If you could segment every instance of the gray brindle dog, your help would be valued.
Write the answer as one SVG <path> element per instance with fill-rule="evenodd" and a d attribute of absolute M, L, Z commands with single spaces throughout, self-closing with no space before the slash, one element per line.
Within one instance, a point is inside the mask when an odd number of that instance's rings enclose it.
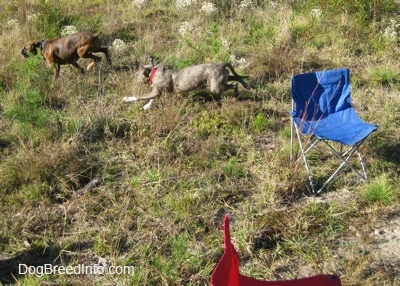
<path fill-rule="evenodd" d="M 202 64 L 182 69 L 172 69 L 163 64 L 155 65 L 152 63 L 148 65 L 140 67 L 137 74 L 137 80 L 142 83 L 146 83 L 152 85 L 152 92 L 142 95 L 126 97 L 122 98 L 126 102 L 131 102 L 139 100 L 150 100 L 149 103 L 144 106 L 144 109 L 149 109 L 154 99 L 160 95 L 164 91 L 178 93 L 185 92 L 204 87 L 208 87 L 212 93 L 220 95 L 225 91 L 233 89 L 236 96 L 239 96 L 238 86 L 237 83 L 232 84 L 228 84 L 229 81 L 235 81 L 241 83 L 244 88 L 250 89 L 248 84 L 242 79 L 246 76 L 241 76 L 237 74 L 231 64 L 227 63 L 218 63 Z"/>

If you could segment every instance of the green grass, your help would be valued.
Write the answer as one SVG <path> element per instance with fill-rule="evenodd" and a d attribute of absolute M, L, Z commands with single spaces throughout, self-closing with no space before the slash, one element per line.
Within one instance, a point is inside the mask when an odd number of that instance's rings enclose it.
<path fill-rule="evenodd" d="M 396 25 L 400 8 L 396 2 L 388 0 L 370 1 L 255 1 L 248 7 L 241 1 L 214 1 L 217 12 L 211 15 L 201 10 L 201 1 L 188 8 L 177 8 L 174 1 L 147 1 L 140 7 L 134 5 L 140 1 L 58 1 L 29 1 L 2 2 L 0 45 L 5 52 L 0 53 L 0 210 L 0 263 L 26 262 L 32 264 L 50 263 L 94 265 L 102 257 L 113 265 L 134 265 L 134 275 L 75 276 L 55 275 L 15 277 L 20 285 L 52 284 L 57 285 L 209 285 L 210 276 L 223 251 L 223 237 L 220 228 L 224 214 L 230 215 L 232 239 L 241 259 L 241 273 L 261 279 L 287 279 L 323 273 L 335 273 L 342 277 L 343 285 L 399 285 L 396 257 L 380 262 L 373 254 L 379 250 L 379 242 L 372 235 L 375 230 L 396 225 L 400 202 L 396 187 L 399 183 L 399 88 L 397 65 L 400 52 L 394 48 L 400 37 L 386 37 Z M 364 144 L 361 150 L 365 155 L 370 181 L 364 185 L 346 171 L 331 183 L 320 197 L 311 197 L 307 177 L 301 161 L 296 165 L 290 163 L 290 78 L 297 73 L 344 66 L 351 68 L 354 106 L 364 120 L 378 124 L 379 128 Z M 136 82 L 134 73 L 138 64 L 145 64 L 149 54 L 177 69 L 196 64 L 243 58 L 248 65 L 232 63 L 238 73 L 249 76 L 252 92 L 240 88 L 241 97 L 237 100 L 230 91 L 221 96 L 212 96 L 205 90 L 179 95 L 166 94 L 159 97 L 149 111 L 140 110 L 144 102 L 128 104 L 121 102 L 124 96 L 145 93 L 150 87 Z M 74 25 L 79 30 L 101 31 L 104 44 L 109 45 L 117 38 L 126 42 L 127 51 L 111 50 L 112 66 L 102 62 L 82 76 L 71 66 L 62 66 L 59 80 L 52 80 L 53 67 L 47 67 L 40 56 L 24 59 L 20 54 L 22 41 L 59 37 L 64 25 Z M 326 178 L 336 162 L 317 152 L 312 155 L 318 182 Z M 100 184 L 85 191 L 84 186 L 98 176 Z M 190 32 L 182 34 L 179 29 L 183 24 L 191 26 Z M 2 281 L 12 276 L 0 275 Z"/>
<path fill-rule="evenodd" d="M 363 196 L 365 201 L 370 204 L 379 204 L 386 205 L 393 204 L 396 200 L 396 195 L 395 188 L 391 182 L 386 175 L 382 175 L 382 176 L 377 178 L 372 182 L 366 185 L 363 190 Z"/>

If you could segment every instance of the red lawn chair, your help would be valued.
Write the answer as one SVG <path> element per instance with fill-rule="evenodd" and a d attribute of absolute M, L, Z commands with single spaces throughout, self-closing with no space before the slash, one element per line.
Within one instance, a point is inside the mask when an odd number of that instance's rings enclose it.
<path fill-rule="evenodd" d="M 240 262 L 239 257 L 230 239 L 229 222 L 228 216 L 225 216 L 223 228 L 224 232 L 224 253 L 213 272 L 211 278 L 211 286 L 341 286 L 341 282 L 339 277 L 335 275 L 320 275 L 301 279 L 280 281 L 264 281 L 241 275 L 239 271 Z"/>

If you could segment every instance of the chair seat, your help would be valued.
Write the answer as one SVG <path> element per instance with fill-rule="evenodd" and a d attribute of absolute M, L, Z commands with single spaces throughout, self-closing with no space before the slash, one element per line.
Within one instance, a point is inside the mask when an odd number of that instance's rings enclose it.
<path fill-rule="evenodd" d="M 359 118 L 353 108 L 349 108 L 339 111 L 319 120 L 304 120 L 298 117 L 293 117 L 294 121 L 303 134 L 314 134 L 318 139 L 335 141 L 350 146 L 355 144 L 366 138 L 373 132 L 377 130 L 377 126 L 378 125 L 364 122 Z"/>

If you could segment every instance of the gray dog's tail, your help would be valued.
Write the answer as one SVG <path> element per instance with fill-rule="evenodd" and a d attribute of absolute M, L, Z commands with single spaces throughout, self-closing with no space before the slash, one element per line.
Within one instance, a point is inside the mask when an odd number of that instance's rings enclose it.
<path fill-rule="evenodd" d="M 231 71 L 233 75 L 229 75 L 229 77 L 228 81 L 235 81 L 240 82 L 243 86 L 244 88 L 249 89 L 250 89 L 249 85 L 242 79 L 244 78 L 248 78 L 248 76 L 242 76 L 236 73 L 236 72 L 233 67 L 230 63 L 228 63 L 224 66 L 227 68 Z"/>

